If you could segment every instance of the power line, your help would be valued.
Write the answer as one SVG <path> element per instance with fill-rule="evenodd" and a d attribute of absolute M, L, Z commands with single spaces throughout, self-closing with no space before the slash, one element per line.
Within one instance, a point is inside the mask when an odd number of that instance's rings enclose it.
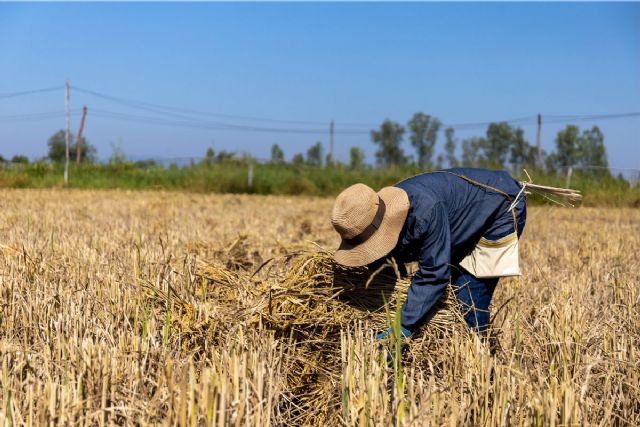
<path fill-rule="evenodd" d="M 548 118 L 545 122 L 554 123 L 564 123 L 580 121 L 606 120 L 637 117 L 640 117 L 640 112 L 632 112 L 628 113 L 599 114 L 585 115 L 570 115 L 560 116 L 562 115 L 554 116 L 552 115 L 543 117 Z"/>
<path fill-rule="evenodd" d="M 522 124 L 533 124 L 536 116 L 526 116 L 522 117 L 513 119 L 496 121 L 476 122 L 468 123 L 446 124 L 441 125 L 444 128 L 452 128 L 458 130 L 468 130 L 478 128 L 484 128 L 494 123 Z"/>
<path fill-rule="evenodd" d="M 64 88 L 64 86 L 56 86 L 53 87 L 24 91 L 8 93 L 0 93 L 0 99 L 3 99 L 24 96 L 33 94 L 51 92 L 60 90 Z"/>
<path fill-rule="evenodd" d="M 114 96 L 82 88 L 76 86 L 72 86 L 73 90 L 107 100 L 131 107 L 158 113 L 165 113 L 169 112 L 224 118 L 235 120 L 254 121 L 287 124 L 314 125 L 325 126 L 330 122 L 314 121 L 288 120 L 225 114 L 209 112 L 191 109 L 175 107 Z M 338 125 L 350 127 L 370 127 L 370 124 L 342 122 Z"/>
<path fill-rule="evenodd" d="M 167 118 L 124 113 L 98 109 L 94 109 L 97 117 L 117 119 L 142 123 L 184 127 L 257 132 L 303 134 L 326 134 L 326 128 L 294 128 L 268 127 L 199 120 L 179 115 L 171 115 Z M 527 122 L 527 120 L 533 120 L 536 116 L 531 117 L 500 121 L 454 124 L 446 125 L 457 130 L 464 130 L 485 129 L 493 123 L 504 123 L 523 126 L 535 125 L 535 121 Z M 640 116 L 638 113 L 625 113 L 627 114 L 604 115 L 576 117 L 571 120 L 562 120 L 558 119 L 545 121 L 550 124 L 567 123 L 572 121 L 603 120 Z M 336 129 L 333 133 L 343 135 L 368 135 L 371 130 L 347 129 Z"/>
<path fill-rule="evenodd" d="M 320 134 L 325 132 L 317 129 L 268 128 L 256 126 L 204 121 L 200 118 L 191 116 L 185 114 L 216 117 L 234 120 L 245 120 L 272 123 L 311 125 L 326 125 L 326 122 L 270 119 L 257 117 L 232 115 L 200 111 L 191 109 L 181 108 L 117 97 L 94 91 L 73 86 L 75 90 L 127 106 L 170 117 L 188 120 L 208 125 L 220 126 L 231 129 L 273 132 L 296 133 L 307 133 Z M 601 114 L 581 115 L 545 115 L 545 123 L 555 124 L 573 121 L 604 120 L 634 117 L 640 116 L 640 113 L 633 112 L 631 113 Z M 450 127 L 457 130 L 471 130 L 485 128 L 493 123 L 503 123 L 526 126 L 536 124 L 537 115 L 532 115 L 507 120 L 463 123 L 443 124 L 443 128 Z M 368 134 L 371 128 L 375 128 L 379 125 L 360 123 L 349 123 L 341 122 L 335 124 L 344 127 L 366 127 L 370 129 L 347 129 L 337 132 L 344 134 Z"/>
<path fill-rule="evenodd" d="M 99 117 L 142 123 L 172 126 L 240 131 L 322 135 L 327 133 L 326 126 L 328 122 L 299 120 L 286 120 L 225 114 L 201 111 L 192 109 L 175 107 L 113 96 L 83 88 L 72 86 L 73 90 L 110 101 L 121 105 L 155 114 L 164 117 L 156 117 L 101 110 L 95 110 Z M 568 115 L 543 115 L 545 123 L 554 124 L 575 122 L 579 121 L 608 120 L 639 117 L 640 112 L 621 113 Z M 492 123 L 505 123 L 516 126 L 525 126 L 536 125 L 536 116 L 532 115 L 507 120 L 442 124 L 443 128 L 451 127 L 456 130 L 467 130 L 484 129 Z M 338 122 L 336 126 L 335 134 L 350 135 L 368 135 L 371 129 L 380 126 L 371 124 Z M 7 116 L 0 116 L 0 122 L 4 123 L 43 120 L 59 117 L 61 113 L 55 112 L 48 112 Z M 0 99 L 50 92 L 64 89 L 64 85 L 46 88 L 0 94 Z M 236 121 L 252 121 L 277 124 L 285 124 L 300 125 L 300 127 L 264 126 L 247 123 L 234 123 L 210 120 L 204 117 L 214 117 Z M 321 127 L 317 128 L 307 127 L 312 125 Z"/>
<path fill-rule="evenodd" d="M 92 116 L 97 117 L 128 121 L 139 123 L 164 125 L 191 128 L 197 128 L 223 130 L 230 130 L 260 132 L 286 133 L 299 134 L 324 134 L 328 131 L 324 128 L 312 129 L 280 128 L 270 127 L 263 127 L 206 121 L 198 121 L 169 119 L 165 118 L 116 112 L 100 109 L 92 109 Z M 335 133 L 348 134 L 357 134 L 368 133 L 368 131 L 350 130 L 342 130 Z"/>
<path fill-rule="evenodd" d="M 58 111 L 54 111 L 35 113 L 22 114 L 10 115 L 0 115 L 0 122 L 4 123 L 21 122 L 25 122 L 44 120 L 58 118 L 63 117 L 65 113 L 62 109 Z M 77 109 L 72 109 L 70 113 L 75 114 L 81 110 Z"/>

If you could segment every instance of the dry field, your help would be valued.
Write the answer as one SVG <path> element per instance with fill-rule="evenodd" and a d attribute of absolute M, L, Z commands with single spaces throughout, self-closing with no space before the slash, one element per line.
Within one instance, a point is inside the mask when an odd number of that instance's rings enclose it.
<path fill-rule="evenodd" d="M 457 326 L 442 334 L 424 333 L 411 340 L 402 362 L 387 368 L 373 339 L 377 325 L 371 316 L 340 308 L 325 285 L 322 304 L 310 286 L 324 280 L 312 258 L 283 258 L 300 249 L 331 248 L 338 242 L 328 221 L 332 200 L 286 197 L 227 196 L 153 192 L 30 190 L 0 191 L 0 419 L 4 425 L 302 425 L 634 425 L 640 422 L 640 210 L 531 207 L 522 245 L 523 278 L 501 282 L 494 300 L 494 322 L 501 346 L 492 354 L 488 345 Z"/>

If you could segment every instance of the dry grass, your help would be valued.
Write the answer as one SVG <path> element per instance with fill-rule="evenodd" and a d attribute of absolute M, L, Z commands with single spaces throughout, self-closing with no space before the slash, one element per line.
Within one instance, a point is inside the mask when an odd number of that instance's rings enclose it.
<path fill-rule="evenodd" d="M 228 425 L 584 425 L 640 424 L 640 242 L 640 211 L 629 209 L 591 209 L 531 208 L 522 248 L 523 278 L 501 282 L 494 302 L 495 324 L 502 347 L 492 356 L 487 345 L 446 318 L 412 340 L 402 361 L 388 368 L 372 336 L 389 321 L 379 292 L 383 290 L 392 310 L 407 283 L 388 271 L 370 285 L 378 291 L 367 294 L 333 269 L 325 254 L 310 251 L 309 239 L 331 249 L 337 241 L 327 221 L 332 200 L 282 197 L 214 196 L 151 192 L 19 191 L 0 191 L 3 202 L 0 211 L 0 417 L 6 425 L 111 425 L 115 424 Z"/>

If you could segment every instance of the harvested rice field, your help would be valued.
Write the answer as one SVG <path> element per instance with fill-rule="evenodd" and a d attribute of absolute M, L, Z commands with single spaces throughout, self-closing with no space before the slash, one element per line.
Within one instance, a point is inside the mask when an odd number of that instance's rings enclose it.
<path fill-rule="evenodd" d="M 2 190 L 0 196 L 0 419 L 4 425 L 124 425 L 233 426 L 346 425 L 350 426 L 509 425 L 563 426 L 578 425 L 640 425 L 640 209 L 531 207 L 521 246 L 522 278 L 501 281 L 493 302 L 493 339 L 486 343 L 464 329 L 453 301 L 443 298 L 429 325 L 411 338 L 403 354 L 388 366 L 385 353 L 401 354 L 398 342 L 389 339 L 381 350 L 373 335 L 395 321 L 395 307 L 400 304 L 408 283 L 393 263 L 378 271 L 344 271 L 332 266 L 330 252 L 339 241 L 328 220 L 333 199 L 110 191 Z"/>

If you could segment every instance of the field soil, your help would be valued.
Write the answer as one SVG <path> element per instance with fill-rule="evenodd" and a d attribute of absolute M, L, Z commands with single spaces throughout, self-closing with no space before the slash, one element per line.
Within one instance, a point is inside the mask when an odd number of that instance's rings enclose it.
<path fill-rule="evenodd" d="M 339 241 L 329 222 L 332 198 L 200 194 L 150 191 L 0 190 L 0 422 L 7 425 L 392 425 L 640 425 L 640 210 L 628 208 L 592 208 L 530 207 L 521 246 L 522 278 L 500 281 L 492 306 L 496 339 L 490 345 L 472 334 L 458 332 L 439 338 L 414 337 L 402 362 L 390 368 L 377 355 L 374 333 L 367 321 L 354 318 L 335 345 L 339 359 L 337 374 L 313 408 L 302 401 L 302 390 L 293 389 L 288 375 L 295 344 L 260 321 L 245 324 L 241 313 L 230 311 L 229 298 L 240 298 L 239 294 L 214 292 L 215 282 L 199 273 L 201 264 L 220 265 L 225 274 L 246 285 L 256 270 L 294 251 L 333 250 Z M 271 280 L 263 267 L 258 280 Z"/>

